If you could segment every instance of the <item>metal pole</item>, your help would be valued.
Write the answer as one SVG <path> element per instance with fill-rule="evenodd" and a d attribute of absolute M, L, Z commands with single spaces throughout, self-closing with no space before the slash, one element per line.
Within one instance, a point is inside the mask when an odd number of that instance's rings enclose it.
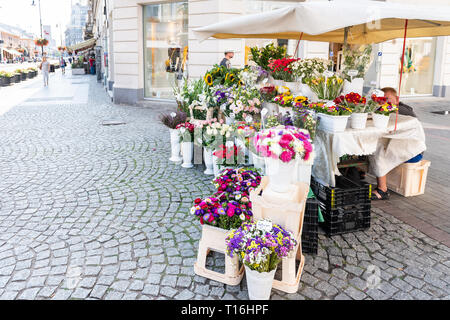
<path fill-rule="evenodd" d="M 40 29 L 41 39 L 43 39 L 43 31 L 42 24 L 41 9 L 40 0 L 39 1 L 39 7 L 40 23 Z M 41 54 L 43 58 L 43 44 L 41 47 Z"/>
<path fill-rule="evenodd" d="M 402 57 L 401 62 L 400 77 L 399 82 L 398 97 L 400 97 L 401 86 L 402 82 L 402 77 L 404 65 L 405 48 L 406 44 L 407 31 L 408 23 L 408 19 L 405 19 L 404 35 L 403 42 Z M 396 116 L 394 132 L 397 128 L 398 116 L 399 112 L 398 107 L 396 111 Z"/>

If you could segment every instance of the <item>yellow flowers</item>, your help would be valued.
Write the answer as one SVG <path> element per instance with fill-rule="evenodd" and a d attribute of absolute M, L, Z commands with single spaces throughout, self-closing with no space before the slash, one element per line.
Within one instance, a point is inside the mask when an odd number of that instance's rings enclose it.
<path fill-rule="evenodd" d="M 297 103 L 302 103 L 308 100 L 307 99 L 307 98 L 303 96 L 297 96 L 294 100 L 294 101 L 297 105 Z"/>
<path fill-rule="evenodd" d="M 227 73 L 225 77 L 225 82 L 228 81 L 232 82 L 236 79 L 235 78 L 234 74 L 231 73 Z"/>
<path fill-rule="evenodd" d="M 208 73 L 208 74 L 205 75 L 204 79 L 206 83 L 208 86 L 212 86 L 213 82 L 213 80 L 212 75 Z"/>

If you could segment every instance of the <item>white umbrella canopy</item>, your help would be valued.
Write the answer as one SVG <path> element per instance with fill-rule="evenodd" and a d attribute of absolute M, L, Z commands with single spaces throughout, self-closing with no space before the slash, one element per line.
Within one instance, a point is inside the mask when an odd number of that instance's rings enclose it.
<path fill-rule="evenodd" d="M 221 39 L 236 38 L 291 39 L 298 39 L 329 42 L 343 42 L 346 27 L 349 27 L 347 43 L 352 44 L 366 44 L 377 43 L 397 38 L 403 38 L 405 30 L 405 20 L 408 20 L 408 38 L 450 35 L 450 5 L 441 6 L 417 5 L 361 0 L 356 1 L 323 1 L 305 2 L 268 12 L 243 16 L 193 30 L 199 40 L 204 40 L 210 37 Z"/>

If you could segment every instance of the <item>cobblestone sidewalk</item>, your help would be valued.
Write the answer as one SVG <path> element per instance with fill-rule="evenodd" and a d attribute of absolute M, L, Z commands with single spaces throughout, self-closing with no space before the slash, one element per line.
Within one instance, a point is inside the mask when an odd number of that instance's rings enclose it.
<path fill-rule="evenodd" d="M 103 91 L 92 76 L 78 77 L 89 84 L 89 103 L 82 104 L 29 101 L 15 107 L 0 118 L 0 299 L 248 299 L 245 280 L 238 286 L 229 286 L 197 276 L 193 272 L 198 239 L 201 233 L 200 225 L 188 214 L 193 198 L 209 195 L 213 189 L 209 176 L 203 175 L 202 168 L 185 169 L 169 162 L 169 139 L 167 131 L 157 121 L 157 111 L 143 108 L 111 105 Z M 297 294 L 286 294 L 273 289 L 272 299 L 450 299 L 450 249 L 378 209 L 374 209 L 371 230 L 330 238 L 320 235 L 320 248 L 317 256 L 307 256 L 300 289 Z M 104 120 L 119 120 L 127 124 L 114 126 L 101 126 Z M 210 265 L 223 266 L 223 256 L 209 258 Z M 377 281 L 375 289 L 366 288 Z"/>

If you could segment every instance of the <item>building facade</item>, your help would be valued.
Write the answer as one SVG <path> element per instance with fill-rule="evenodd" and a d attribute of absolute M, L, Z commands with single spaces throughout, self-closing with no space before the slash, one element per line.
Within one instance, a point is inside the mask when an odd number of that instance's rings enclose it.
<path fill-rule="evenodd" d="M 102 58 L 102 78 L 116 103 L 133 104 L 139 101 L 156 99 L 166 101 L 173 101 L 172 88 L 185 78 L 199 78 L 209 69 L 223 58 L 224 50 L 231 49 L 236 52 L 231 64 L 235 67 L 242 67 L 248 60 L 248 48 L 255 45 L 266 45 L 270 40 L 233 39 L 225 40 L 209 39 L 199 43 L 193 33 L 192 29 L 246 14 L 262 12 L 293 4 L 293 1 L 227 0 L 91 0 L 88 5 L 92 11 L 93 30 Z M 450 96 L 450 37 L 436 37 L 432 38 L 408 39 L 407 46 L 408 58 L 412 67 L 403 77 L 401 95 L 421 95 Z M 366 76 L 365 85 L 366 89 L 388 86 L 396 87 L 398 83 L 402 45 L 402 38 L 384 43 L 373 45 L 373 61 Z M 322 42 L 301 41 L 298 52 L 298 57 L 303 58 L 314 57 L 329 58 L 333 52 L 331 44 Z M 288 40 L 288 53 L 294 53 L 298 41 Z M 444 1 L 433 0 L 433 3 L 450 5 Z"/>
<path fill-rule="evenodd" d="M 36 48 L 34 41 L 35 36 L 31 34 L 20 28 L 0 23 L 0 61 L 9 61 L 22 56 L 33 59 L 37 55 L 35 54 Z"/>
<path fill-rule="evenodd" d="M 71 19 L 70 23 L 67 27 L 65 33 L 65 46 L 71 46 L 78 43 L 83 41 L 84 37 L 83 30 L 85 26 L 87 21 L 88 11 L 89 7 L 81 4 L 77 3 L 72 6 L 71 13 Z"/>

